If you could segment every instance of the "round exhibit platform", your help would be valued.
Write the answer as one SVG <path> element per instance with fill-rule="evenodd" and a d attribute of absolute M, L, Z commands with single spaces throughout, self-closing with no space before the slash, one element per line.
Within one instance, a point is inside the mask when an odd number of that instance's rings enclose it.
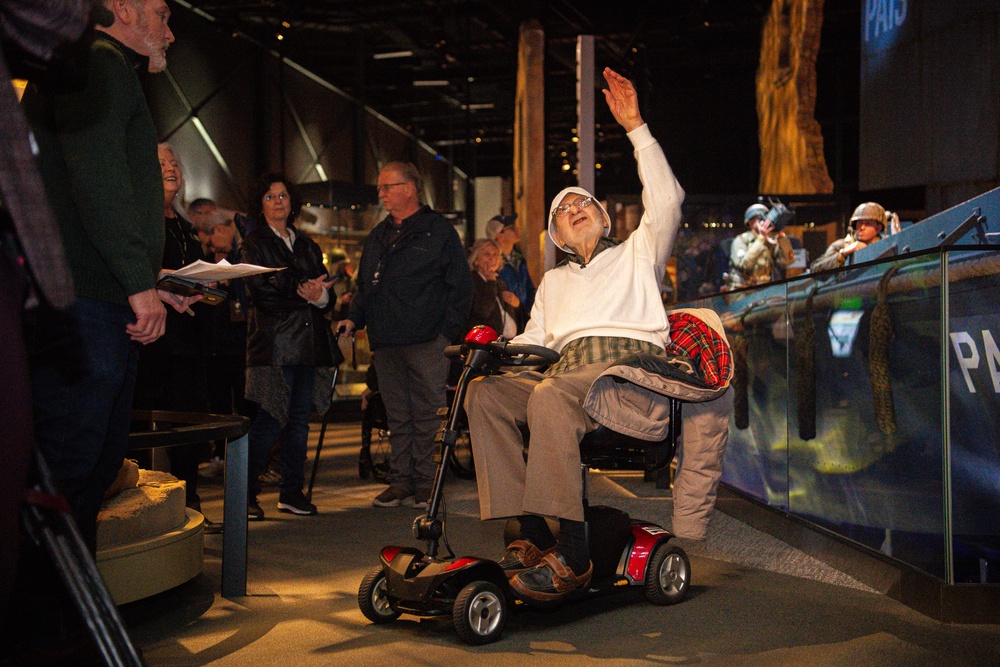
<path fill-rule="evenodd" d="M 185 483 L 164 472 L 138 470 L 138 485 L 122 490 L 105 501 L 98 519 L 97 536 L 97 565 L 116 604 L 123 604 L 145 598 L 185 583 L 201 572 L 204 546 L 203 532 L 205 520 L 202 514 L 185 506 Z"/>
<path fill-rule="evenodd" d="M 97 564 L 115 603 L 119 605 L 145 598 L 170 589 L 188 581 L 199 574 L 202 568 L 204 545 L 203 533 L 205 520 L 203 514 L 186 508 L 187 521 L 182 527 L 167 533 L 136 542 L 99 550 L 97 554 Z"/>

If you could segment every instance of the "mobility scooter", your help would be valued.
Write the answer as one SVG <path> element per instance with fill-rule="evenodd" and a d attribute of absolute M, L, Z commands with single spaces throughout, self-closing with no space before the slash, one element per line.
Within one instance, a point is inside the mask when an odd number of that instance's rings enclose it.
<path fill-rule="evenodd" d="M 497 561 L 473 556 L 455 557 L 448 545 L 448 556 L 439 556 L 439 542 L 445 536 L 442 505 L 447 463 L 458 438 L 466 430 L 463 404 L 469 382 L 476 377 L 500 372 L 501 368 L 534 366 L 556 362 L 560 354 L 546 347 L 507 343 L 488 327 L 479 326 L 468 332 L 463 345 L 448 348 L 446 355 L 464 357 L 464 364 L 441 436 L 442 447 L 426 515 L 416 518 L 413 527 L 414 538 L 426 542 L 426 550 L 400 546 L 385 546 L 380 553 L 381 565 L 364 576 L 357 597 L 361 612 L 375 624 L 394 622 L 403 613 L 426 617 L 450 616 L 457 634 L 465 643 L 476 645 L 491 643 L 500 637 L 510 610 L 519 605 L 539 604 L 516 597 Z M 585 497 L 585 516 L 594 570 L 591 586 L 570 595 L 573 599 L 631 586 L 641 586 L 647 600 L 664 606 L 682 601 L 688 594 L 691 572 L 689 559 L 681 547 L 670 543 L 673 533 L 657 525 L 633 519 L 615 508 L 587 505 Z M 670 432 L 664 442 L 670 451 L 659 458 L 669 465 L 679 428 L 679 402 L 672 400 Z M 589 434 L 580 447 L 585 460 L 585 452 Z M 586 497 L 586 466 L 583 472 Z M 507 534 L 508 542 L 518 537 Z"/>

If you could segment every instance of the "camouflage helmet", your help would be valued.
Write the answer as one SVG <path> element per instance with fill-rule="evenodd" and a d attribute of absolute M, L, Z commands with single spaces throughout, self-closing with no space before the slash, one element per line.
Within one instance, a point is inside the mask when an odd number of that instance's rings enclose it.
<path fill-rule="evenodd" d="M 746 209 L 744 216 L 744 223 L 748 224 L 753 220 L 757 218 L 762 218 L 766 216 L 769 210 L 766 205 L 759 203 L 755 203 Z"/>
<path fill-rule="evenodd" d="M 885 229 L 886 223 L 886 212 L 883 206 L 874 202 L 867 202 L 859 205 L 854 211 L 850 220 L 851 227 L 855 227 L 858 220 L 867 220 L 875 222 L 883 229 Z"/>

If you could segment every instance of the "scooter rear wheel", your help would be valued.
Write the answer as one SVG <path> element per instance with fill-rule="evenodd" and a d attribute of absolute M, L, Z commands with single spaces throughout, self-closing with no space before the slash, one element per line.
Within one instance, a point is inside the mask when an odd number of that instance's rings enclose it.
<path fill-rule="evenodd" d="M 690 562 L 684 550 L 680 547 L 664 542 L 655 549 L 650 559 L 645 578 L 644 593 L 647 599 L 654 604 L 667 605 L 675 604 L 686 598 L 689 589 L 691 572 Z"/>
<path fill-rule="evenodd" d="M 387 591 L 387 585 L 385 571 L 381 567 L 369 572 L 364 578 L 359 588 L 358 597 L 359 608 L 365 617 L 372 622 L 378 624 L 388 623 L 397 619 L 401 614 L 392 607 Z"/>
<path fill-rule="evenodd" d="M 456 598 L 453 607 L 453 624 L 458 635 L 465 643 L 472 645 L 481 645 L 493 642 L 500 638 L 507 616 L 507 601 L 499 587 L 488 581 L 475 581 L 465 586 Z"/>
<path fill-rule="evenodd" d="M 378 391 L 370 396 L 368 404 L 362 414 L 361 439 L 361 446 L 359 456 L 359 476 L 362 480 L 371 478 L 378 482 L 385 483 L 388 477 L 390 453 L 389 434 L 384 404 Z"/>
<path fill-rule="evenodd" d="M 467 431 L 463 431 L 459 435 L 455 446 L 452 450 L 448 462 L 453 473 L 458 477 L 462 479 L 475 479 L 476 474 L 473 453 L 470 439 Z"/>

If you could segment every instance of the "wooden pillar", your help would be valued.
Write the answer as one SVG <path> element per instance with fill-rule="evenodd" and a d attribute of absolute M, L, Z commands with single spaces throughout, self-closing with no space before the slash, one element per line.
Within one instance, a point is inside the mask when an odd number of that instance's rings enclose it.
<path fill-rule="evenodd" d="M 828 194 L 834 191 L 825 161 L 821 129 L 814 116 L 816 96 L 816 58 L 819 50 L 822 22 L 823 0 L 772 0 L 771 9 L 763 30 L 759 66 L 756 79 L 757 103 L 761 157 L 759 192 L 774 194 Z"/>
<path fill-rule="evenodd" d="M 543 272 L 544 248 L 543 238 L 546 227 L 545 177 L 544 77 L 544 32 L 538 20 L 530 20 L 520 26 L 514 137 L 514 206 L 522 232 L 522 246 L 531 278 L 538 285 Z"/>

